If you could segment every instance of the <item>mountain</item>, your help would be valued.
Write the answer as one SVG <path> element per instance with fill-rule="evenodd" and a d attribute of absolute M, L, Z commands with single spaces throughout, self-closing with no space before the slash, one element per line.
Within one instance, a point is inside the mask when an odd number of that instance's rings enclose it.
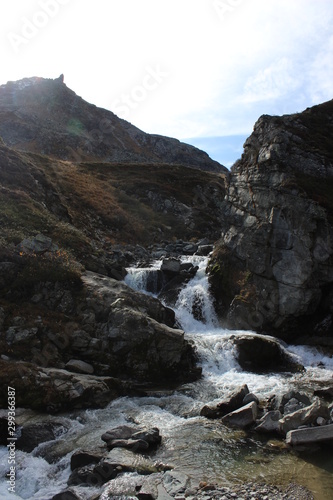
<path fill-rule="evenodd" d="M 215 307 L 222 325 L 234 329 L 249 329 L 278 336 L 289 342 L 306 342 L 328 347 L 333 345 L 333 100 L 293 115 L 260 117 L 245 144 L 243 154 L 229 172 L 202 152 L 172 139 L 145 134 L 110 112 L 87 103 L 66 87 L 62 78 L 55 80 L 29 78 L 0 87 L 0 204 L 0 380 L 4 388 L 16 380 L 18 405 L 51 411 L 106 405 L 112 398 L 148 387 L 166 386 L 195 379 L 200 375 L 192 344 L 186 340 L 172 310 L 153 297 L 130 290 L 122 281 L 130 265 L 146 266 L 154 260 L 164 258 L 164 267 L 155 276 L 163 285 L 163 300 L 172 305 L 177 299 L 179 291 L 198 269 L 190 263 L 179 260 L 181 255 L 208 255 L 212 248 L 208 270 Z M 199 299 L 193 311 L 200 319 Z M 79 361 L 81 373 L 74 373 Z M 30 384 L 27 390 L 21 379 Z"/>
<path fill-rule="evenodd" d="M 85 101 L 66 86 L 61 75 L 58 79 L 26 78 L 0 86 L 0 135 L 6 144 L 19 150 L 39 153 L 60 159 L 77 162 L 87 161 L 116 162 L 179 164 L 213 172 L 227 172 L 226 168 L 210 158 L 206 153 L 192 146 L 182 143 L 178 140 L 157 135 L 146 134 L 128 122 L 119 118 L 112 112 L 95 106 Z"/>

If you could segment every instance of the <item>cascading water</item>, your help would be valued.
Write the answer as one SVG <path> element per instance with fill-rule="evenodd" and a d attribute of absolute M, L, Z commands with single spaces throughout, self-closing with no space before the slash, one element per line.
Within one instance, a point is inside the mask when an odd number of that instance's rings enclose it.
<path fill-rule="evenodd" d="M 170 464 L 197 480 L 220 482 L 224 484 L 251 481 L 285 484 L 295 481 L 316 491 L 316 500 L 330 500 L 333 489 L 333 472 L 310 461 L 305 461 L 292 453 L 280 454 L 255 435 L 247 436 L 245 432 L 228 429 L 217 420 L 208 420 L 200 416 L 200 410 L 205 405 L 221 400 L 227 391 L 246 383 L 251 391 L 262 397 L 286 392 L 293 387 L 306 392 L 315 381 L 332 381 L 333 359 L 319 353 L 317 349 L 302 346 L 293 346 L 287 348 L 306 368 L 306 373 L 290 374 L 273 373 L 262 375 L 244 372 L 237 363 L 236 350 L 232 337 L 245 332 L 229 331 L 219 327 L 209 293 L 208 280 L 205 271 L 207 259 L 201 257 L 185 258 L 198 267 L 197 274 L 186 285 L 180 293 L 175 309 L 177 319 L 189 338 L 195 343 L 203 370 L 203 376 L 199 381 L 185 385 L 174 392 L 158 393 L 149 397 L 115 399 L 106 409 L 80 411 L 69 414 L 47 418 L 29 411 L 21 414 L 21 420 L 31 423 L 48 420 L 62 423 L 69 431 L 54 442 L 42 445 L 30 454 L 18 452 L 17 494 L 9 497 L 5 481 L 0 482 L 0 498 L 13 499 L 45 500 L 65 488 L 69 472 L 70 455 L 77 449 L 96 449 L 96 443 L 102 444 L 100 436 L 109 429 L 133 421 L 143 426 L 158 427 L 163 438 L 163 444 L 156 452 L 154 460 Z M 159 271 L 161 263 L 157 261 L 150 269 L 130 268 L 125 281 L 135 289 L 143 291 L 147 284 L 148 276 Z M 6 463 L 7 449 L 0 446 L 0 473 L 3 478 L 8 467 Z M 131 476 L 124 474 L 113 480 L 119 483 L 120 492 L 126 483 L 131 481 Z M 82 500 L 90 498 L 96 491 L 91 488 L 82 488 Z"/>

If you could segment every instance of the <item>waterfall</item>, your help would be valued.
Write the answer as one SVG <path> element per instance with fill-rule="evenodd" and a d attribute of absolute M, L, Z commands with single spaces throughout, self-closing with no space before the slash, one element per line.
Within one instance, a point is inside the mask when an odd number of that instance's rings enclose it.
<path fill-rule="evenodd" d="M 206 273 L 206 269 L 208 262 L 208 257 L 194 257 L 190 258 L 191 263 L 198 266 L 198 270 L 196 274 L 181 291 L 175 306 L 176 317 L 183 329 L 187 332 L 195 332 L 214 329 L 218 326 L 218 320 L 214 308 L 212 298 L 209 291 L 209 286 L 208 277 Z M 186 257 L 187 262 L 190 259 Z"/>
<path fill-rule="evenodd" d="M 159 292 L 163 285 L 163 277 L 160 268 L 163 261 L 156 260 L 148 267 L 131 267 L 127 268 L 127 274 L 124 280 L 126 284 L 135 290 L 145 293 L 149 293 L 155 295 Z"/>
<path fill-rule="evenodd" d="M 331 384 L 333 371 L 333 358 L 322 354 L 315 347 L 291 346 L 286 347 L 306 368 L 305 373 L 272 373 L 260 374 L 245 372 L 238 363 L 236 346 L 233 340 L 238 335 L 256 335 L 252 332 L 229 331 L 220 327 L 212 303 L 206 271 L 207 257 L 186 257 L 181 261 L 198 266 L 197 274 L 185 284 L 180 292 L 174 309 L 178 320 L 185 332 L 185 336 L 195 344 L 202 369 L 202 379 L 180 387 L 175 391 L 160 392 L 142 397 L 127 397 L 114 400 L 106 408 L 84 410 L 55 416 L 34 414 L 33 422 L 62 422 L 69 429 L 67 433 L 58 437 L 55 442 L 44 443 L 31 453 L 17 451 L 17 495 L 10 495 L 19 499 L 44 500 L 65 489 L 70 470 L 70 455 L 78 448 L 93 450 L 102 443 L 100 436 L 110 428 L 135 422 L 148 427 L 158 427 L 163 438 L 163 446 L 157 449 L 153 460 L 162 463 L 170 463 L 193 478 L 226 484 L 248 481 L 249 476 L 255 482 L 262 482 L 263 477 L 269 482 L 279 481 L 283 476 L 287 482 L 309 483 L 319 488 L 323 485 L 330 492 L 333 488 L 333 475 L 322 467 L 315 467 L 309 462 L 301 462 L 295 454 L 284 454 L 281 460 L 275 450 L 263 449 L 262 441 L 256 443 L 255 436 L 249 441 L 239 438 L 239 432 L 227 429 L 218 421 L 211 421 L 199 416 L 203 405 L 217 403 L 238 385 L 247 384 L 250 390 L 262 398 L 285 393 L 294 388 L 305 392 L 318 382 Z M 132 288 L 141 292 L 157 295 L 163 285 L 161 267 L 162 261 L 156 261 L 149 267 L 141 268 L 135 267 L 129 268 L 125 281 Z M 6 480 L 8 449 L 0 446 L 0 498 L 8 498 Z M 91 498 L 100 491 L 87 486 L 82 488 L 82 498 Z M 124 473 L 118 477 L 122 483 L 120 494 L 132 480 L 129 474 Z M 32 417 L 28 410 L 25 419 L 29 423 Z M 59 457 L 50 462 L 45 459 L 49 456 Z M 318 500 L 330 498 L 318 496 Z M 20 417 L 24 418 L 24 410 Z"/>

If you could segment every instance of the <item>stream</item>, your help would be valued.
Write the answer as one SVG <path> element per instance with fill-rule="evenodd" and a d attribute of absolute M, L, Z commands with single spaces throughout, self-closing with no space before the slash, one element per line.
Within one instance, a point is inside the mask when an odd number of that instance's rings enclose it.
<path fill-rule="evenodd" d="M 17 420 L 22 424 L 50 421 L 60 422 L 69 430 L 55 441 L 42 444 L 31 453 L 16 451 L 16 494 L 9 494 L 4 479 L 0 484 L 0 499 L 10 499 L 48 500 L 65 488 L 70 472 L 70 456 L 77 448 L 93 449 L 102 444 L 100 436 L 110 428 L 133 422 L 150 427 L 158 427 L 162 436 L 162 444 L 155 453 L 154 460 L 172 465 L 198 482 L 203 480 L 228 485 L 250 481 L 284 485 L 295 482 L 310 489 L 317 500 L 331 500 L 333 496 L 333 457 L 332 448 L 323 448 L 317 453 L 307 455 L 281 449 L 279 440 L 269 440 L 266 436 L 228 428 L 216 420 L 209 420 L 199 415 L 203 405 L 217 403 L 231 390 L 237 386 L 244 384 L 261 399 L 296 389 L 310 394 L 313 389 L 326 382 L 332 384 L 333 370 L 333 359 L 320 353 L 316 348 L 304 346 L 286 346 L 286 348 L 307 370 L 302 373 L 274 373 L 259 375 L 243 371 L 237 363 L 235 348 L 229 337 L 247 332 L 230 331 L 220 328 L 212 305 L 206 273 L 207 257 L 193 257 L 184 260 L 198 266 L 198 271 L 181 292 L 175 308 L 176 318 L 186 333 L 186 337 L 194 342 L 198 352 L 203 375 L 200 380 L 182 386 L 175 390 L 153 392 L 147 397 L 124 397 L 111 402 L 106 408 L 95 410 L 82 410 L 59 415 L 41 415 L 32 411 L 18 409 Z M 161 262 L 157 260 L 150 269 L 129 268 L 125 281 L 133 288 L 145 292 L 147 275 L 153 269 L 159 269 Z M 4 478 L 8 468 L 6 447 L 0 447 L 0 477 Z M 191 310 L 194 303 L 200 305 L 202 321 L 195 320 Z M 82 488 L 82 500 L 87 499 L 99 491 L 92 488 Z M 117 481 L 130 481 L 130 475 L 123 474 Z"/>

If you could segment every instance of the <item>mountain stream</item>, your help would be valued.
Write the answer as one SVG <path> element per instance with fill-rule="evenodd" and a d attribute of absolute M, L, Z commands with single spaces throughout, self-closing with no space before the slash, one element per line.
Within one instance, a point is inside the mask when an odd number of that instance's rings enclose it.
<path fill-rule="evenodd" d="M 110 428 L 131 422 L 150 427 L 158 427 L 162 436 L 162 444 L 157 450 L 153 460 L 172 465 L 198 482 L 204 480 L 227 485 L 249 481 L 282 485 L 294 482 L 308 487 L 313 493 L 316 500 L 330 500 L 333 494 L 333 457 L 332 448 L 319 454 L 302 455 L 281 449 L 278 440 L 269 440 L 265 436 L 225 427 L 217 420 L 209 420 L 199 415 L 203 405 L 221 401 L 227 392 L 240 385 L 247 384 L 250 391 L 262 398 L 284 393 L 293 388 L 308 393 L 321 382 L 332 382 L 333 370 L 333 359 L 322 354 L 315 348 L 303 346 L 289 346 L 285 347 L 307 368 L 304 373 L 274 373 L 259 375 L 243 371 L 237 363 L 234 345 L 229 338 L 241 332 L 226 330 L 220 327 L 212 305 L 206 273 L 207 257 L 186 257 L 186 261 L 199 266 L 197 273 L 180 293 L 175 309 L 177 319 L 186 333 L 186 337 L 193 340 L 198 352 L 203 374 L 201 380 L 183 385 L 176 390 L 156 391 L 145 397 L 124 397 L 111 402 L 106 409 L 82 410 L 54 416 L 41 415 L 29 410 L 17 410 L 17 417 L 22 424 L 50 421 L 62 422 L 68 431 L 52 442 L 41 444 L 31 454 L 16 450 L 16 494 L 9 494 L 4 477 L 8 469 L 8 449 L 0 446 L 0 499 L 12 499 L 47 500 L 65 488 L 70 472 L 70 455 L 77 449 L 93 449 L 102 444 L 101 435 Z M 159 269 L 161 262 L 157 261 L 150 269 L 130 268 L 125 281 L 132 287 L 144 292 L 149 272 L 153 269 Z M 202 321 L 195 320 L 192 313 L 193 303 L 200 304 Z M 94 492 L 94 488 L 82 488 L 82 499 L 88 499 Z M 120 482 L 130 481 L 130 473 L 116 479 Z"/>

